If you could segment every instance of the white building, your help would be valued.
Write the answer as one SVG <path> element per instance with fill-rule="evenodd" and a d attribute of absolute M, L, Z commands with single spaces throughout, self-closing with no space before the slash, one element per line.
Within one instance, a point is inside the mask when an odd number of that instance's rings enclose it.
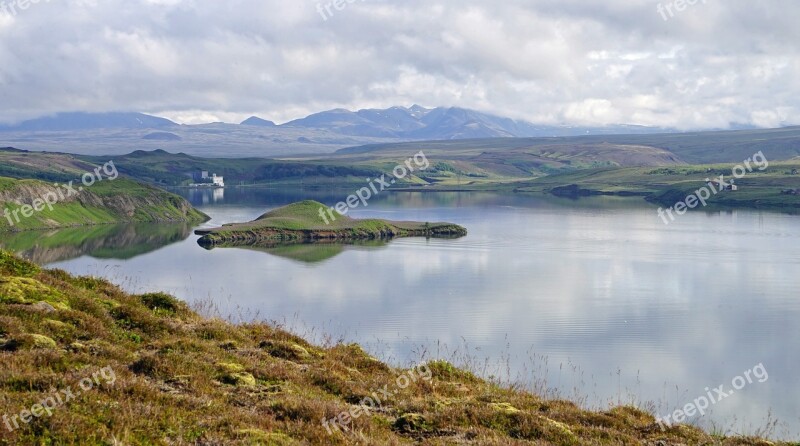
<path fill-rule="evenodd" d="M 212 178 L 213 185 L 217 187 L 224 187 L 224 177 L 213 174 L 211 180 Z"/>

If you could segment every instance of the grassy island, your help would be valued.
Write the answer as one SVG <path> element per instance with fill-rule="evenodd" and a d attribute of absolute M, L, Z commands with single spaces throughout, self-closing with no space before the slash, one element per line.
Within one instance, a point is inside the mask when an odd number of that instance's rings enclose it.
<path fill-rule="evenodd" d="M 327 206 L 315 201 L 307 200 L 282 207 L 271 211 L 251 222 L 228 224 L 218 228 L 197 230 L 196 234 L 201 235 L 200 244 L 206 246 L 245 246 L 283 242 L 340 241 L 345 242 L 366 240 L 389 239 L 401 237 L 460 237 L 467 234 L 467 229 L 451 223 L 398 222 L 375 219 L 354 219 L 334 212 L 332 216 Z"/>

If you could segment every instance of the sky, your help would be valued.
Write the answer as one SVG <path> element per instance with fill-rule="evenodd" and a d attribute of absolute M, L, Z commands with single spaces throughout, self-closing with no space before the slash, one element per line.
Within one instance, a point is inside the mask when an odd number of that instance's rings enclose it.
<path fill-rule="evenodd" d="M 140 111 L 191 124 L 217 121 L 238 122 L 254 114 L 279 123 L 331 108 L 382 108 L 399 105 L 458 106 L 548 125 L 589 125 L 634 124 L 684 129 L 727 128 L 732 124 L 771 127 L 800 124 L 800 3 L 796 0 L 500 0 L 37 0 L 0 0 L 0 122 L 10 123 L 63 111 Z"/>

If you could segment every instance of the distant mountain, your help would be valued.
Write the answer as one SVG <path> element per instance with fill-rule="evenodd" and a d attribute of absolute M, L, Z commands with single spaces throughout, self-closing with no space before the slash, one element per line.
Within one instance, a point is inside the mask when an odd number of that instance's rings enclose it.
<path fill-rule="evenodd" d="M 593 138 L 592 142 L 615 141 L 671 141 L 670 150 L 681 152 L 685 134 L 674 129 L 629 125 L 613 125 L 601 127 L 587 127 L 560 125 L 542 125 L 457 107 L 428 108 L 415 104 L 410 107 L 397 106 L 384 109 L 366 109 L 355 111 L 336 109 L 317 113 L 280 125 L 256 116 L 251 117 L 239 124 L 218 123 L 194 125 L 179 125 L 169 120 L 139 113 L 64 113 L 28 121 L 12 126 L 0 126 L 0 147 L 11 146 L 29 150 L 64 151 L 83 154 L 121 155 L 139 149 L 161 149 L 210 157 L 291 156 L 332 153 L 342 148 L 425 141 L 456 141 L 506 138 Z M 709 153 L 679 154 L 683 160 L 715 160 L 717 149 L 708 149 Z M 791 156 L 798 156 L 793 146 L 783 145 Z M 643 137 L 671 133 L 672 137 L 645 138 Z M 726 148 L 738 141 L 735 137 Z"/>
<path fill-rule="evenodd" d="M 396 138 L 398 132 L 394 131 L 392 123 L 383 122 L 376 116 L 362 116 L 358 113 L 343 109 L 335 109 L 333 110 L 313 114 L 307 117 L 286 123 L 282 127 L 298 128 L 303 129 L 320 129 L 332 131 L 339 134 L 353 136 L 362 136 L 388 138 Z"/>
<path fill-rule="evenodd" d="M 179 125 L 167 119 L 139 113 L 122 113 L 118 112 L 106 113 L 96 113 L 74 112 L 72 113 L 61 113 L 51 116 L 25 121 L 19 124 L 10 126 L 0 126 L 0 131 L 12 131 L 16 132 L 92 130 L 97 129 L 154 129 Z"/>
<path fill-rule="evenodd" d="M 180 136 L 170 132 L 154 132 L 146 135 L 142 137 L 143 140 L 160 141 L 181 141 L 182 139 Z"/>
<path fill-rule="evenodd" d="M 337 109 L 314 114 L 285 124 L 290 127 L 323 129 L 347 135 L 407 139 L 458 139 L 468 137 L 489 137 L 514 136 L 511 132 L 499 127 L 488 124 L 488 115 L 457 108 L 443 108 L 429 109 L 416 105 L 410 108 L 394 107 L 387 109 L 366 109 L 355 112 L 343 109 Z"/>
<path fill-rule="evenodd" d="M 326 130 L 344 135 L 364 137 L 393 138 L 407 140 L 446 140 L 509 137 L 546 137 L 591 135 L 624 133 L 635 134 L 665 132 L 669 129 L 637 126 L 613 126 L 596 128 L 559 126 L 539 126 L 526 122 L 457 107 L 428 109 L 417 104 L 409 108 L 394 107 L 386 109 L 367 109 L 354 112 L 344 109 L 336 109 L 313 114 L 305 118 L 292 121 L 283 125 L 292 128 Z"/>
<path fill-rule="evenodd" d="M 269 127 L 276 127 L 276 124 L 274 122 L 267 120 L 254 116 L 253 116 L 242 122 L 240 125 L 250 126 Z"/>

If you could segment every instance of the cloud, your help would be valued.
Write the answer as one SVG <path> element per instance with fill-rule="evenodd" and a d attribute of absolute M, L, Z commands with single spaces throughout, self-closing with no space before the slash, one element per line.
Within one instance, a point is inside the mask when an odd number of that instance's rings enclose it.
<path fill-rule="evenodd" d="M 690 128 L 726 127 L 732 123 L 772 126 L 800 124 L 800 26 L 800 4 L 791 0 L 772 0 L 758 4 L 743 0 L 698 2 L 664 21 L 656 1 L 612 0 L 591 3 L 577 0 L 509 0 L 501 3 L 484 0 L 345 0 L 340 10 L 329 0 L 237 0 L 218 2 L 199 0 L 41 0 L 25 9 L 11 8 L 16 0 L 0 0 L 0 66 L 0 121 L 10 122 L 61 111 L 135 110 L 164 115 L 184 122 L 235 121 L 253 114 L 281 122 L 326 108 L 382 107 L 415 103 L 469 107 L 537 122 L 594 125 L 622 123 Z"/>

